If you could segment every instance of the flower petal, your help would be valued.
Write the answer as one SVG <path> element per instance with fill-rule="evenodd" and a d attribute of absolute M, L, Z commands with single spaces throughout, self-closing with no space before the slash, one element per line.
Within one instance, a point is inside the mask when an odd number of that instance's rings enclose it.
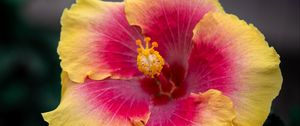
<path fill-rule="evenodd" d="M 223 13 L 210 13 L 205 16 L 195 28 L 193 40 L 195 45 L 189 61 L 189 69 L 187 82 L 199 86 L 191 86 L 190 89 L 195 88 L 194 92 L 210 89 L 212 88 L 220 90 L 227 96 L 231 97 L 237 112 L 237 117 L 235 120 L 235 125 L 250 126 L 261 126 L 269 113 L 272 101 L 278 94 L 282 83 L 282 78 L 279 66 L 280 61 L 279 57 L 274 48 L 269 47 L 263 36 L 252 24 L 248 25 L 245 21 L 239 20 L 236 16 Z"/>
<path fill-rule="evenodd" d="M 66 9 L 63 14 L 61 23 L 62 23 L 61 39 L 59 43 L 58 52 L 60 56 L 62 69 L 68 73 L 72 81 L 78 82 L 82 83 L 87 75 L 88 77 L 96 80 L 100 80 L 110 76 L 117 78 L 126 78 L 141 74 L 136 67 L 136 57 L 137 55 L 135 41 L 137 39 L 141 39 L 141 35 L 138 29 L 129 25 L 125 17 L 124 4 L 115 2 L 105 2 L 97 0 L 77 0 L 77 3 L 72 6 L 70 10 Z"/>
<path fill-rule="evenodd" d="M 150 111 L 151 111 L 150 118 L 146 126 L 175 126 L 173 125 L 180 126 L 232 126 L 233 120 L 235 118 L 235 114 L 232 102 L 229 98 L 221 94 L 221 92 L 216 90 L 209 90 L 205 92 L 197 94 L 192 94 L 190 97 L 176 101 L 171 102 L 167 104 L 158 106 L 153 106 Z"/>
<path fill-rule="evenodd" d="M 223 11 L 220 5 L 217 0 L 125 0 L 125 6 L 126 16 L 128 20 L 131 25 L 137 25 L 141 27 L 145 35 L 150 36 L 153 40 L 159 43 L 158 50 L 165 60 L 169 63 L 171 67 L 175 64 L 178 65 L 185 66 L 192 46 L 191 37 L 192 39 L 192 31 L 197 22 L 209 11 Z"/>
<path fill-rule="evenodd" d="M 43 114 L 44 119 L 48 122 L 50 126 L 63 126 L 61 125 L 80 126 L 84 125 L 93 126 L 129 126 L 141 124 L 145 123 L 149 117 L 149 102 L 148 104 L 149 99 L 148 95 L 143 92 L 139 85 L 138 81 L 132 80 L 108 80 L 100 81 L 88 80 L 83 84 L 76 84 L 65 78 L 61 78 L 65 81 L 62 82 L 68 82 L 68 84 L 63 84 L 68 86 L 64 91 L 62 99 L 60 104 L 54 111 L 48 112 Z M 65 73 L 63 77 L 67 77 Z"/>

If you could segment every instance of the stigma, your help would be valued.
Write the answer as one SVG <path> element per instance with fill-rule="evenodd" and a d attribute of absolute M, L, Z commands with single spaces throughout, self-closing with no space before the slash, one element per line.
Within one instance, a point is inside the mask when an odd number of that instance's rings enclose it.
<path fill-rule="evenodd" d="M 136 40 L 136 45 L 140 46 L 137 49 L 138 54 L 137 59 L 137 64 L 138 70 L 145 74 L 147 76 L 154 78 L 154 76 L 159 75 L 163 67 L 164 63 L 164 61 L 162 57 L 159 53 L 158 51 L 154 50 L 154 48 L 158 47 L 158 43 L 157 42 L 153 42 L 151 43 L 151 47 L 149 47 L 149 43 L 150 43 L 151 39 L 150 37 L 146 37 L 144 38 L 145 46 L 143 46 L 142 42 L 140 39 Z"/>

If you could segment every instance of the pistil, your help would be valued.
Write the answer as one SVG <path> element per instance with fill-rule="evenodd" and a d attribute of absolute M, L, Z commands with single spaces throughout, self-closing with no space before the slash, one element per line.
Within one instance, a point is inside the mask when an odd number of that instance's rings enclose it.
<path fill-rule="evenodd" d="M 137 49 L 138 54 L 137 59 L 137 64 L 139 71 L 152 78 L 154 78 L 154 76 L 159 75 L 163 67 L 164 63 L 164 61 L 162 57 L 159 53 L 158 51 L 154 50 L 154 48 L 158 47 L 158 43 L 156 42 L 151 42 L 152 45 L 149 49 L 149 44 L 151 40 L 151 38 L 149 37 L 145 37 L 144 42 L 145 42 L 145 46 L 143 46 L 142 42 L 140 39 L 136 40 L 136 44 L 140 47 L 138 48 Z"/>

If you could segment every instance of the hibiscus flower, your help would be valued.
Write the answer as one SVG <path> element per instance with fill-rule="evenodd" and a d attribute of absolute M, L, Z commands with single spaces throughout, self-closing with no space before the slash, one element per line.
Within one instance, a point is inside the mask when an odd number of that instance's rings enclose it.
<path fill-rule="evenodd" d="M 54 111 L 43 113 L 44 119 L 52 126 L 157 126 L 261 126 L 269 113 L 272 100 L 277 96 L 281 86 L 282 80 L 279 64 L 279 56 L 274 49 L 268 45 L 263 36 L 253 25 L 249 24 L 235 16 L 225 12 L 217 0 L 125 0 L 125 2 L 107 2 L 96 0 L 78 0 L 71 8 L 65 10 L 61 19 L 62 28 L 58 51 L 61 60 L 62 74 L 62 94 L 61 103 Z"/>

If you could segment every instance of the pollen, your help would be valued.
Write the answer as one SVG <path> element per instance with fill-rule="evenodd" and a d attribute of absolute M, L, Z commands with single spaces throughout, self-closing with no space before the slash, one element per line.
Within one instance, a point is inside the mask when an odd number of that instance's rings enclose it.
<path fill-rule="evenodd" d="M 150 44 L 151 38 L 150 37 L 146 37 L 144 38 L 145 46 L 143 46 L 142 40 L 138 39 L 137 41 L 136 39 L 136 45 L 140 46 L 137 49 L 138 54 L 137 59 L 137 66 L 139 71 L 150 77 L 154 78 L 155 75 L 159 75 L 163 67 L 164 63 L 164 61 L 162 57 L 159 53 L 159 52 L 154 49 L 158 47 L 158 43 L 157 42 L 153 42 L 151 43 L 151 47 L 149 47 L 149 42 Z"/>

